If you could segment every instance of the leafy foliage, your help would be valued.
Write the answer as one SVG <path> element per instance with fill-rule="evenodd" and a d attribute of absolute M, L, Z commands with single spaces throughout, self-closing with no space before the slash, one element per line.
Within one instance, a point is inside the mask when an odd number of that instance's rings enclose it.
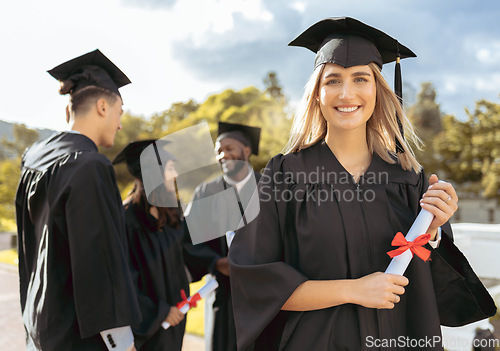
<path fill-rule="evenodd" d="M 500 105 L 485 100 L 477 101 L 474 112 L 467 110 L 468 120 L 462 123 L 452 116 L 446 116 L 443 120 L 444 130 L 435 141 L 435 146 L 441 156 L 443 168 L 449 178 L 462 185 L 463 190 L 479 193 L 488 198 L 495 198 L 500 199 Z"/>
<path fill-rule="evenodd" d="M 435 101 L 437 94 L 431 83 L 423 83 L 416 103 L 409 110 L 409 116 L 413 123 L 418 134 L 422 139 L 425 145 L 424 150 L 416 153 L 427 174 L 435 173 L 455 183 L 459 191 L 475 193 L 488 198 L 500 197 L 500 105 L 483 100 L 477 102 L 474 112 L 467 110 L 468 120 L 461 121 L 450 115 L 442 115 L 439 105 Z"/>
<path fill-rule="evenodd" d="M 417 101 L 408 111 L 409 118 L 411 119 L 418 136 L 422 139 L 424 146 L 422 150 L 416 150 L 416 154 L 417 158 L 422 165 L 427 175 L 434 173 L 439 174 L 441 163 L 434 146 L 434 141 L 436 137 L 442 130 L 441 113 L 439 105 L 435 101 L 437 95 L 435 89 L 432 84 L 428 82 L 424 82 L 421 86 L 421 90 L 417 96 Z"/>
<path fill-rule="evenodd" d="M 2 149 L 0 159 L 4 159 L 8 155 L 16 157 L 20 157 L 26 149 L 39 139 L 39 133 L 35 130 L 28 128 L 23 124 L 13 124 L 13 134 L 14 140 L 12 141 L 6 140 L 8 139 L 4 137 L 0 142 Z"/>
<path fill-rule="evenodd" d="M 264 79 L 264 83 L 266 87 L 265 93 L 266 92 L 270 96 L 277 100 L 282 99 L 285 97 L 282 93 L 282 89 L 280 85 L 277 76 L 278 75 L 274 72 L 269 72 L 267 77 Z"/>
<path fill-rule="evenodd" d="M 169 129 L 176 130 L 205 121 L 208 123 L 214 140 L 216 138 L 217 130 L 219 121 L 261 127 L 261 138 L 258 156 L 252 156 L 251 161 L 256 170 L 262 169 L 267 163 L 271 157 L 280 152 L 286 142 L 290 128 L 290 120 L 286 115 L 284 111 L 285 105 L 282 99 L 276 100 L 254 87 L 248 87 L 240 91 L 236 91 L 229 89 L 217 94 L 209 96 L 205 102 L 201 104 L 199 108 L 178 124 L 171 125 Z"/>
<path fill-rule="evenodd" d="M 8 159 L 0 162 L 0 219 L 15 221 L 15 202 L 14 202 L 17 186 L 20 176 L 20 158 Z M 6 228 L 1 228 L 4 226 L 0 224 L 0 230 L 6 230 Z"/>

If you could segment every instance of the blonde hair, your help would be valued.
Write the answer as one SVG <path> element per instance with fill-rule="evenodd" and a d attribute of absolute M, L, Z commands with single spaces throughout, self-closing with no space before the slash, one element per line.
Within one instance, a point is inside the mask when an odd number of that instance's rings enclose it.
<path fill-rule="evenodd" d="M 404 113 L 398 98 L 392 90 L 382 75 L 378 66 L 373 63 L 368 64 L 374 74 L 376 85 L 376 104 L 372 115 L 367 123 L 366 134 L 367 143 L 370 151 L 375 152 L 386 162 L 393 164 L 398 160 L 404 170 L 412 170 L 418 174 L 422 167 L 416 159 L 413 151 L 408 141 L 417 149 L 421 149 L 422 142 L 415 133 L 410 121 Z M 315 144 L 326 137 L 327 131 L 327 123 L 321 112 L 319 104 L 316 98 L 318 95 L 320 79 L 325 65 L 323 64 L 316 68 L 305 86 L 303 96 L 293 121 L 289 139 L 284 149 L 283 154 L 297 152 Z M 405 152 L 396 154 L 395 137 L 399 140 Z M 404 130 L 405 140 L 401 134 L 396 115 L 400 118 Z"/>

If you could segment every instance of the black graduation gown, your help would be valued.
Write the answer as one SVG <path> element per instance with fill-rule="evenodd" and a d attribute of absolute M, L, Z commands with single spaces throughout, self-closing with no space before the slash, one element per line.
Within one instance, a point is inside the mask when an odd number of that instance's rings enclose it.
<path fill-rule="evenodd" d="M 449 222 L 442 227 L 442 240 L 438 249 L 432 250 L 431 261 L 425 262 L 417 257 L 413 258 L 405 274 L 410 282 L 400 300 L 393 310 L 371 309 L 352 304 L 305 312 L 280 311 L 283 305 L 298 286 L 306 280 L 326 280 L 358 278 L 377 271 L 385 271 L 390 261 L 386 252 L 392 250 L 391 241 L 398 230 L 406 234 L 420 210 L 419 201 L 428 185 L 424 175 L 404 170 L 398 165 L 388 164 L 375 154 L 369 167 L 357 185 L 336 158 L 324 141 L 299 152 L 284 156 L 279 154 L 270 161 L 259 183 L 260 212 L 257 218 L 237 232 L 229 254 L 233 303 L 239 350 L 285 350 L 289 351 L 318 350 L 373 350 L 378 340 L 399 340 L 401 336 L 420 342 L 417 350 L 442 350 L 441 343 L 430 345 L 418 341 L 441 336 L 440 324 L 455 326 L 472 322 L 493 315 L 496 309 L 493 301 L 472 270 L 465 258 L 453 244 Z M 383 350 L 405 349 L 401 343 Z"/>
<path fill-rule="evenodd" d="M 176 229 L 166 225 L 160 230 L 156 229 L 156 219 L 148 214 L 146 218 L 136 205 L 130 204 L 126 210 L 127 235 L 132 266 L 135 272 L 135 277 L 137 293 L 143 321 L 138 325 L 133 326 L 135 337 L 135 343 L 138 350 L 181 350 L 186 323 L 186 318 L 178 325 L 165 330 L 161 325 L 170 311 L 170 306 L 174 306 L 182 300 L 180 290 L 184 289 L 187 297 L 189 294 L 189 285 L 183 258 L 183 227 Z"/>
<path fill-rule="evenodd" d="M 104 156 L 98 153 L 96 145 L 84 135 L 62 132 L 32 146 L 25 154 L 22 161 L 22 174 L 16 197 L 21 307 L 27 335 L 27 350 L 108 350 L 98 332 L 109 329 L 128 325 L 141 320 L 127 256 L 124 213 L 112 163 Z"/>
<path fill-rule="evenodd" d="M 219 285 L 215 293 L 215 300 L 213 305 L 214 313 L 214 327 L 212 341 L 212 351 L 236 351 L 236 332 L 234 323 L 233 310 L 231 302 L 231 297 L 230 278 L 224 275 L 214 268 L 217 260 L 227 256 L 228 252 L 227 240 L 224 232 L 221 237 L 197 245 L 193 245 L 188 241 L 186 248 L 190 258 L 186 258 L 186 263 L 194 281 L 201 279 L 204 275 L 209 273 L 214 275 Z M 196 189 L 193 201 L 208 197 L 231 187 L 221 176 L 210 182 L 205 183 L 201 185 Z M 247 205 L 254 189 L 249 187 L 250 182 L 244 186 L 240 192 L 239 197 L 243 196 L 242 202 Z M 253 172 L 257 183 L 261 176 L 258 172 Z M 212 219 L 216 222 L 220 221 L 223 216 Z"/>

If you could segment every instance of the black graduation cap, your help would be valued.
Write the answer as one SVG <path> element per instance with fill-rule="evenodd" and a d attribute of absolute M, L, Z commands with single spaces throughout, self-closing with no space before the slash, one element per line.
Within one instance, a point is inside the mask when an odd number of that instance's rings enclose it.
<path fill-rule="evenodd" d="M 398 57 L 402 58 L 413 57 L 417 57 L 411 50 L 380 30 L 367 25 L 355 19 L 348 17 L 337 17 L 322 20 L 313 25 L 288 44 L 291 46 L 298 46 L 307 48 L 316 53 L 315 69 L 319 64 L 326 63 L 334 63 L 342 66 L 346 68 L 359 65 L 366 65 L 374 61 L 381 69 L 383 64 L 396 61 Z"/>
<path fill-rule="evenodd" d="M 249 146 L 251 149 L 253 154 L 258 155 L 261 128 L 248 126 L 239 124 L 235 124 L 223 122 L 219 122 L 217 142 L 225 138 L 230 138 L 238 140 L 246 146 Z"/>
<path fill-rule="evenodd" d="M 142 140 L 129 143 L 114 159 L 112 162 L 114 165 L 126 162 L 129 172 L 136 178 L 142 179 L 140 159 L 142 153 L 149 145 L 153 144 L 154 146 L 155 157 L 150 161 L 157 162 L 160 166 L 170 160 L 175 160 L 175 158 L 168 152 L 162 149 L 162 146 L 167 145 L 171 141 L 163 140 L 149 139 L 147 140 Z"/>
<path fill-rule="evenodd" d="M 100 51 L 98 49 L 68 61 L 59 65 L 48 71 L 50 75 L 62 82 L 69 79 L 74 85 L 69 93 L 73 93 L 82 88 L 91 85 L 98 86 L 109 90 L 121 96 L 117 89 L 132 82 L 127 78 L 127 76 Z"/>
<path fill-rule="evenodd" d="M 402 85 L 401 70 L 399 60 L 402 58 L 417 57 L 411 50 L 383 32 L 350 17 L 336 17 L 322 20 L 311 26 L 290 43 L 289 46 L 298 46 L 307 48 L 316 53 L 315 68 L 324 63 L 334 63 L 347 68 L 359 65 L 366 65 L 374 61 L 381 69 L 383 64 L 396 61 L 395 86 L 395 92 L 402 104 Z M 399 141 L 396 137 L 396 146 L 397 152 L 405 152 Z M 398 116 L 398 125 L 404 139 L 404 133 L 402 124 Z"/>

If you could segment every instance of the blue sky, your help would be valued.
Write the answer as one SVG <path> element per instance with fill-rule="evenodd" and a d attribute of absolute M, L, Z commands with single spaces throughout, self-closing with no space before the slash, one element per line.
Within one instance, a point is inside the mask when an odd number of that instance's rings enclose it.
<path fill-rule="evenodd" d="M 99 48 L 127 74 L 134 83 L 121 89 L 126 111 L 145 116 L 168 108 L 173 102 L 193 99 L 202 101 L 209 95 L 228 88 L 239 89 L 251 85 L 262 87 L 262 80 L 268 71 L 276 71 L 285 93 L 293 101 L 299 100 L 303 86 L 312 70 L 314 54 L 302 48 L 287 47 L 287 43 L 312 24 L 326 17 L 351 16 L 384 31 L 412 49 L 418 57 L 402 61 L 403 77 L 408 93 L 406 97 L 412 102 L 411 91 L 418 92 L 421 82 L 430 81 L 436 87 L 442 111 L 465 119 L 464 107 L 473 108 L 476 100 L 484 98 L 498 103 L 500 90 L 500 4 L 497 0 L 467 1 L 447 0 L 395 1 L 353 0 L 349 1 L 283 0 L 91 0 L 84 2 L 49 0 L 43 2 L 33 1 L 3 2 L 0 14 L 0 31 L 2 39 L 0 94 L 0 119 L 22 123 L 32 127 L 40 127 L 65 130 L 64 112 L 68 97 L 57 95 L 58 83 L 45 72 L 68 59 Z M 392 86 L 393 66 L 389 65 L 382 70 Z"/>

